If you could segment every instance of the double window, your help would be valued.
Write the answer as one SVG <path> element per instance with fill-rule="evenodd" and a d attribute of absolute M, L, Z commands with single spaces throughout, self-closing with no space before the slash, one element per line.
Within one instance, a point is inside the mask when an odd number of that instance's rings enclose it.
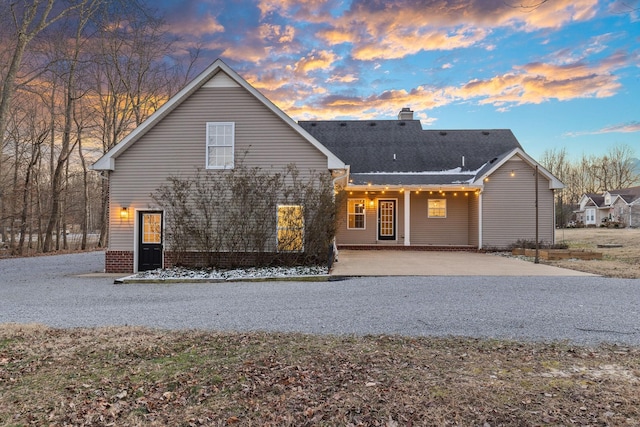
<path fill-rule="evenodd" d="M 279 252 L 302 252 L 304 249 L 304 224 L 303 207 L 299 205 L 279 205 L 277 208 L 277 248 Z"/>
<path fill-rule="evenodd" d="M 447 214 L 446 209 L 446 199 L 428 199 L 428 218 L 446 218 Z"/>
<path fill-rule="evenodd" d="M 349 229 L 365 229 L 365 221 L 366 217 L 365 212 L 365 199 L 348 199 L 348 207 L 347 218 L 348 216 L 347 227 Z"/>
<path fill-rule="evenodd" d="M 234 167 L 234 150 L 235 124 L 232 122 L 208 122 L 206 126 L 206 165 L 207 169 L 230 169 Z"/>

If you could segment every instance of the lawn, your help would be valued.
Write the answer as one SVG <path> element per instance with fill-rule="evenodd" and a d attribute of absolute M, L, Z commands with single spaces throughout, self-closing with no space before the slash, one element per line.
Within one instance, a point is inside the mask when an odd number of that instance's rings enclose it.
<path fill-rule="evenodd" d="M 603 253 L 603 260 L 580 260 L 542 261 L 548 264 L 601 275 L 609 277 L 630 278 L 640 278 L 640 229 L 578 228 L 580 229 L 556 229 L 556 243 L 567 243 L 571 249 L 578 249 L 591 250 Z M 599 248 L 598 245 L 622 245 L 619 247 Z"/>
<path fill-rule="evenodd" d="M 591 349 L 559 343 L 547 344 L 454 338 L 444 339 L 379 336 L 359 337 L 308 336 L 299 334 L 227 333 L 184 331 L 171 332 L 137 328 L 51 329 L 36 325 L 1 325 L 0 330 L 0 425 L 108 425 L 127 426 L 270 425 L 274 426 L 349 425 L 375 426 L 422 425 L 640 425 L 640 349 L 605 345 Z"/>

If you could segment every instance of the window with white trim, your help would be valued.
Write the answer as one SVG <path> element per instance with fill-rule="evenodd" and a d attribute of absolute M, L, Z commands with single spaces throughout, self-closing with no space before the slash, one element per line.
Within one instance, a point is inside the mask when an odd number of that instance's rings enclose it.
<path fill-rule="evenodd" d="M 366 203 L 365 199 L 348 199 L 348 207 L 347 218 L 348 216 L 347 227 L 349 229 L 360 229 L 364 230 L 366 225 L 365 203 Z"/>
<path fill-rule="evenodd" d="M 234 150 L 235 128 L 235 123 L 231 122 L 207 122 L 206 127 L 206 169 L 230 169 L 234 167 Z"/>
<path fill-rule="evenodd" d="M 447 213 L 446 210 L 446 199 L 428 199 L 428 218 L 446 218 Z"/>
<path fill-rule="evenodd" d="M 303 207 L 300 205 L 278 205 L 277 210 L 277 248 L 279 252 L 302 252 L 304 249 L 304 224 Z"/>

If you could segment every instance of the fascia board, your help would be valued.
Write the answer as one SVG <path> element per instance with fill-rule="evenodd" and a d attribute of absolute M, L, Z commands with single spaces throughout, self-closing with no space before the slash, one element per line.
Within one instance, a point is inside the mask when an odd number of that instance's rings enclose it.
<path fill-rule="evenodd" d="M 559 180 L 545 168 L 537 162 L 520 148 L 515 148 L 475 181 L 474 184 L 481 186 L 485 179 L 491 175 L 513 157 L 517 155 L 532 167 L 538 166 L 538 172 L 543 174 L 549 181 L 549 189 L 561 189 L 565 187 L 563 183 Z"/>

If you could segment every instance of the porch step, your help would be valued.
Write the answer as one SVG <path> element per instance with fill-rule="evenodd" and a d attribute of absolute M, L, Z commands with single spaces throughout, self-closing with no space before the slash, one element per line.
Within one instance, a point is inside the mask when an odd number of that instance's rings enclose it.
<path fill-rule="evenodd" d="M 356 245 L 350 244 L 342 245 L 338 244 L 337 246 L 338 250 L 387 250 L 410 251 L 435 251 L 458 252 L 478 252 L 478 248 L 471 246 L 467 246 L 461 245 L 457 246 L 443 245 L 411 245 L 413 246 L 395 245 L 378 244 L 370 245 Z"/>

